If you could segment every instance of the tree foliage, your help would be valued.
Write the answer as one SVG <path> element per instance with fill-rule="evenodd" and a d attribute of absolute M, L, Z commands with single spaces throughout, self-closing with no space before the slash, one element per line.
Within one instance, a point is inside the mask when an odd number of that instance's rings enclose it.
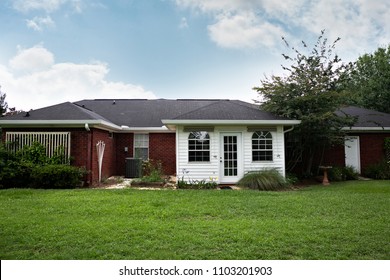
<path fill-rule="evenodd" d="M 7 111 L 8 105 L 6 101 L 5 102 L 6 94 L 1 91 L 1 85 L 0 87 L 0 116 L 2 116 Z"/>
<path fill-rule="evenodd" d="M 289 45 L 287 41 L 283 38 L 287 47 L 292 51 L 292 55 L 282 54 L 290 66 L 281 66 L 287 71 L 287 75 L 266 77 L 261 82 L 260 86 L 254 88 L 260 96 L 261 108 L 282 117 L 301 120 L 301 124 L 290 133 L 290 138 L 295 140 L 290 156 L 291 162 L 288 162 L 287 168 L 292 168 L 299 159 L 303 159 L 304 168 L 303 172 L 311 172 L 314 155 L 325 147 L 341 141 L 344 135 L 341 128 L 352 124 L 353 120 L 349 118 L 337 116 L 334 112 L 343 104 L 346 95 L 341 86 L 343 79 L 347 77 L 352 64 L 343 64 L 338 56 L 334 53 L 335 45 L 340 39 L 335 40 L 330 46 L 324 35 L 323 30 L 314 46 L 310 51 L 308 45 L 302 40 L 303 51 Z"/>
<path fill-rule="evenodd" d="M 378 48 L 373 54 L 365 54 L 359 57 L 350 75 L 347 85 L 348 90 L 352 93 L 353 102 L 358 105 L 370 109 L 377 110 L 383 112 L 390 113 L 390 45 L 386 48 Z"/>

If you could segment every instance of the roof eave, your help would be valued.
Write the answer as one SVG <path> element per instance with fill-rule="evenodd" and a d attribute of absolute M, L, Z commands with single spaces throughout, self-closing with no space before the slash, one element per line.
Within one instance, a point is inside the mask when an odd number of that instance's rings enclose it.
<path fill-rule="evenodd" d="M 357 132 L 386 132 L 390 131 L 390 127 L 345 127 L 341 129 L 344 131 Z"/>
<path fill-rule="evenodd" d="M 299 120 L 190 120 L 164 119 L 163 118 L 162 123 L 168 126 L 173 125 L 185 125 L 189 124 L 194 125 L 207 125 L 249 125 L 247 124 L 254 125 L 297 125 L 301 123 L 301 121 Z"/>
<path fill-rule="evenodd" d="M 102 120 L 0 120 L 0 127 L 7 128 L 17 128 L 38 127 L 42 128 L 47 127 L 52 127 L 50 128 L 57 127 L 65 128 L 85 127 L 85 125 L 91 126 L 107 130 L 121 130 L 121 127 L 106 121 Z"/>
<path fill-rule="evenodd" d="M 121 127 L 121 132 L 125 132 L 123 133 L 130 132 L 142 133 L 155 132 L 169 132 L 170 130 L 167 126 L 155 127 L 131 127 L 123 125 Z"/>

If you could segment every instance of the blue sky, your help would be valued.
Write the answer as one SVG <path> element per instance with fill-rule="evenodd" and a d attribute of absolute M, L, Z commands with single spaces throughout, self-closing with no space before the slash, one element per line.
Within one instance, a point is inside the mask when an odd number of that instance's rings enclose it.
<path fill-rule="evenodd" d="M 34 109 L 67 101 L 76 101 L 81 99 L 108 98 L 112 99 L 127 98 L 224 98 L 250 101 L 258 97 L 252 88 L 259 85 L 265 75 L 282 74 L 281 66 L 283 59 L 281 53 L 287 52 L 281 40 L 284 35 L 293 46 L 304 40 L 312 46 L 323 28 L 331 41 L 340 36 L 341 40 L 336 46 L 337 51 L 345 63 L 354 60 L 360 55 L 374 51 L 381 46 L 387 46 L 390 42 L 390 3 L 386 0 L 282 0 L 53 0 L 0 0 L 0 82 L 2 92 L 6 93 L 9 106 L 25 110 Z"/>

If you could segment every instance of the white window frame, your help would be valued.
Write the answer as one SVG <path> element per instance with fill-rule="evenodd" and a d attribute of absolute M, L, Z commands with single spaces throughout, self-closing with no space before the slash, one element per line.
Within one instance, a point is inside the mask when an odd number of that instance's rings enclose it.
<path fill-rule="evenodd" d="M 271 132 L 272 131 L 263 130 L 261 131 L 255 131 L 252 135 L 251 139 L 252 155 L 252 162 L 272 162 L 274 157 L 273 156 L 273 136 Z M 260 152 L 271 153 L 271 159 L 261 159 L 255 160 L 253 154 L 255 152 Z M 260 142 L 256 145 L 260 146 L 264 146 L 264 148 L 260 148 L 256 149 L 253 148 L 254 143 L 253 142 L 254 140 Z M 259 136 L 255 139 L 254 137 L 255 135 Z M 267 148 L 270 144 L 272 148 Z M 269 156 L 265 155 L 266 158 Z M 267 143 L 270 141 L 272 143 Z"/>
<path fill-rule="evenodd" d="M 197 163 L 210 162 L 210 144 L 211 146 L 210 136 L 208 132 L 206 131 L 193 131 L 189 133 L 187 145 L 188 145 L 188 162 Z M 195 158 L 193 161 L 191 154 L 195 154 Z M 202 155 L 206 153 L 207 154 L 208 152 L 208 156 L 204 156 Z M 199 153 L 203 156 L 198 156 L 197 153 Z M 197 160 L 197 158 L 199 158 L 202 160 Z"/>
<path fill-rule="evenodd" d="M 144 160 L 148 160 L 149 158 L 149 134 L 145 133 L 141 134 L 142 133 L 136 133 L 138 134 L 134 134 L 134 145 L 133 156 L 134 158 L 138 157 L 137 154 L 137 149 L 147 149 L 147 158 L 140 157 Z"/>

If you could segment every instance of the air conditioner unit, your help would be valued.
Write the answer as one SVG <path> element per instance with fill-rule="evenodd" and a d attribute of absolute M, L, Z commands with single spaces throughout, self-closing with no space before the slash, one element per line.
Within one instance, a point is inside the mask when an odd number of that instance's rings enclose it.
<path fill-rule="evenodd" d="M 138 178 L 142 177 L 142 159 L 138 158 L 126 158 L 126 166 L 125 177 L 128 178 Z"/>

